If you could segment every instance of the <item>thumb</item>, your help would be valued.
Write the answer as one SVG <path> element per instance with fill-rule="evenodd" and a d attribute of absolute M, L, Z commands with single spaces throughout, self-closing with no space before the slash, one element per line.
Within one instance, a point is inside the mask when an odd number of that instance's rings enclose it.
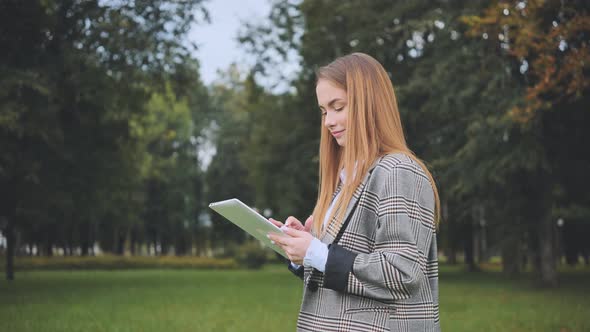
<path fill-rule="evenodd" d="M 305 223 L 304 227 L 305 231 L 310 232 L 311 228 L 313 224 L 313 215 L 309 216 L 305 222 Z"/>

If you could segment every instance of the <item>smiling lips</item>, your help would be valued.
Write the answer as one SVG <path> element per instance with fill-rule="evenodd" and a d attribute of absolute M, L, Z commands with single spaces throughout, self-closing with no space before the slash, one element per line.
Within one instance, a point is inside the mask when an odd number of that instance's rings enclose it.
<path fill-rule="evenodd" d="M 336 138 L 340 138 L 343 134 L 343 132 L 346 130 L 342 130 L 338 131 L 334 131 L 330 133 Z"/>

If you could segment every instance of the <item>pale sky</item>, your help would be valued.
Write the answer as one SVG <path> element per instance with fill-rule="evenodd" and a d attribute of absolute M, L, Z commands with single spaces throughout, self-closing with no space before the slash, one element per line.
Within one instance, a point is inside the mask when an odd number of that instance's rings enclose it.
<path fill-rule="evenodd" d="M 242 68 L 248 68 L 251 61 L 249 57 L 239 45 L 237 35 L 244 21 L 253 22 L 265 20 L 269 13 L 271 6 L 269 0 L 210 0 L 204 3 L 210 14 L 211 24 L 201 24 L 194 27 L 189 34 L 189 39 L 200 46 L 195 56 L 201 63 L 201 77 L 206 86 L 216 79 L 218 70 L 226 70 L 232 62 L 243 64 Z"/>
<path fill-rule="evenodd" d="M 208 0 L 205 4 L 210 16 L 211 23 L 195 25 L 189 33 L 188 39 L 199 46 L 195 56 L 200 61 L 200 75 L 204 84 L 209 85 L 218 78 L 217 72 L 227 70 L 232 62 L 239 64 L 239 68 L 245 70 L 249 67 L 250 57 L 238 43 L 237 36 L 244 21 L 253 22 L 264 20 L 268 16 L 270 9 L 270 0 Z M 206 137 L 199 145 L 198 154 L 203 171 L 207 168 L 215 154 L 216 150 L 211 141 Z"/>
<path fill-rule="evenodd" d="M 232 62 L 238 63 L 238 68 L 246 72 L 254 62 L 252 56 L 246 53 L 237 40 L 238 33 L 242 28 L 244 22 L 256 23 L 266 21 L 271 8 L 270 0 L 208 0 L 204 5 L 208 10 L 212 24 L 203 24 L 195 25 L 189 33 L 188 39 L 197 44 L 199 48 L 194 56 L 199 60 L 201 79 L 205 85 L 209 85 L 219 77 L 218 72 L 227 70 Z M 199 145 L 198 153 L 202 168 L 206 169 L 215 153 L 215 148 L 206 137 Z M 273 87 L 273 91 L 284 91 L 290 88 L 288 82 L 276 77 L 271 72 L 268 77 L 258 77 L 258 83 L 267 87 L 274 82 L 279 84 Z M 289 75 L 295 73 L 299 70 L 297 56 L 293 54 L 288 63 L 282 63 L 280 72 Z"/>

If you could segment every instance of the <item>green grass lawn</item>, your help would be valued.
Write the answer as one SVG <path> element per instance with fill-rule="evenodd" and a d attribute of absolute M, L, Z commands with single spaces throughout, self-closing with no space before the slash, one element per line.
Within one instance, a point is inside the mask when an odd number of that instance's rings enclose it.
<path fill-rule="evenodd" d="M 18 272 L 14 282 L 0 281 L 0 331 L 87 331 L 295 331 L 297 313 L 302 294 L 300 282 L 281 266 L 270 266 L 261 271 L 229 270 L 144 270 L 118 271 L 38 271 Z M 590 331 L 590 270 L 565 271 L 561 275 L 561 287 L 553 290 L 536 290 L 528 279 L 509 280 L 494 272 L 467 274 L 455 268 L 443 267 L 440 275 L 441 319 L 443 331 Z"/>

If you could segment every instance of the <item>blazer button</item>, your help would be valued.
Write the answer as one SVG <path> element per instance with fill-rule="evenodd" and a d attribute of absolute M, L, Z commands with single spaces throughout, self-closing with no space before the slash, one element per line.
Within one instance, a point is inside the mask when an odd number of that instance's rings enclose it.
<path fill-rule="evenodd" d="M 308 290 L 312 291 L 313 292 L 317 291 L 318 289 L 318 283 L 315 281 L 312 281 L 308 282 L 307 286 Z"/>

